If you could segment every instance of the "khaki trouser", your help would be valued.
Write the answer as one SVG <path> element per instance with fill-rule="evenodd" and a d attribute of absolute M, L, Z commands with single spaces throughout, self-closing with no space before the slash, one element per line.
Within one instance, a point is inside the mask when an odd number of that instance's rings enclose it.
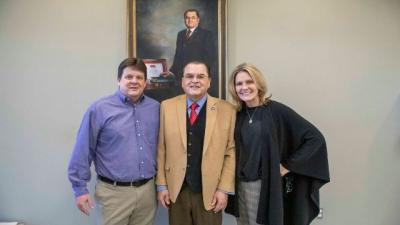
<path fill-rule="evenodd" d="M 157 205 L 154 178 L 145 184 L 139 187 L 133 187 L 114 186 L 111 184 L 106 183 L 99 180 L 96 185 L 95 196 L 98 225 L 153 225 Z"/>

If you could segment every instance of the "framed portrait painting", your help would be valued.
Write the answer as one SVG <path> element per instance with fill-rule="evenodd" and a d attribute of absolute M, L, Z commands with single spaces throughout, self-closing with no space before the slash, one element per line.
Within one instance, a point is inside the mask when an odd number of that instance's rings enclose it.
<path fill-rule="evenodd" d="M 136 57 L 144 59 L 149 74 L 145 94 L 160 101 L 183 93 L 181 86 L 181 81 L 183 74 L 183 68 L 189 61 L 198 61 L 206 63 L 209 68 L 211 80 L 211 85 L 208 93 L 213 96 L 225 99 L 226 55 L 226 0 L 128 0 L 128 52 L 130 57 Z"/>

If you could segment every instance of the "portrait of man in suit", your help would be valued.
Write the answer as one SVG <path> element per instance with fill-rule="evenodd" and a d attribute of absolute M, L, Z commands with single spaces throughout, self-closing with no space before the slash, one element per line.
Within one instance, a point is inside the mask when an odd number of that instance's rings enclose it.
<path fill-rule="evenodd" d="M 178 84 L 180 84 L 183 72 L 183 66 L 189 62 L 195 60 L 205 62 L 210 68 L 211 77 L 213 81 L 208 92 L 213 96 L 218 96 L 218 73 L 217 69 L 218 61 L 216 43 L 215 37 L 212 32 L 199 26 L 200 24 L 200 12 L 196 9 L 189 9 L 184 12 L 184 21 L 186 28 L 180 31 L 177 36 L 176 43 L 176 48 L 173 63 L 170 69 L 170 72 L 175 75 Z"/>
<path fill-rule="evenodd" d="M 129 0 L 128 51 L 130 55 L 142 58 L 147 59 L 165 62 L 165 66 L 159 77 L 151 76 L 146 87 L 145 94 L 160 101 L 182 94 L 181 83 L 183 66 L 188 62 L 194 60 L 204 61 L 209 65 L 212 82 L 208 92 L 211 96 L 225 98 L 225 85 L 224 85 L 226 66 L 226 36 L 225 32 L 226 12 L 226 0 L 187 0 L 183 1 L 179 0 L 154 0 L 150 1 L 144 0 Z"/>

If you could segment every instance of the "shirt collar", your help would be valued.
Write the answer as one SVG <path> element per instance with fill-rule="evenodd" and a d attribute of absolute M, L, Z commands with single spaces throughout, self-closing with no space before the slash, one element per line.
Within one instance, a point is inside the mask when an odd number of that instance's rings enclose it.
<path fill-rule="evenodd" d="M 200 106 L 197 108 L 201 109 L 205 103 L 207 99 L 207 94 L 204 95 L 204 96 L 197 101 L 195 102 Z M 187 108 L 191 107 L 190 106 L 194 101 L 193 102 L 190 98 L 186 97 L 187 103 Z"/>
<path fill-rule="evenodd" d="M 118 96 L 122 103 L 126 104 L 127 103 L 131 102 L 133 104 L 135 103 L 131 101 L 131 99 L 127 97 L 119 90 L 117 90 L 116 93 L 117 97 Z M 139 98 L 138 102 L 136 103 L 140 103 L 144 100 L 145 96 L 143 93 Z"/>
<path fill-rule="evenodd" d="M 193 34 L 193 33 L 197 28 L 196 26 L 195 28 L 187 29 L 190 30 L 192 34 Z"/>

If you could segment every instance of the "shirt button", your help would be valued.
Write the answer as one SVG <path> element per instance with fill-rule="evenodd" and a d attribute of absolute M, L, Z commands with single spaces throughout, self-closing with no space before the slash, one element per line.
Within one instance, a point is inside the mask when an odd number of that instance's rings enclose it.
<path fill-rule="evenodd" d="M 187 144 L 190 146 L 193 144 L 190 142 Z"/>
<path fill-rule="evenodd" d="M 141 146 L 138 148 L 141 150 L 144 148 Z"/>
<path fill-rule="evenodd" d="M 142 173 L 141 177 L 143 178 L 144 176 Z"/>
<path fill-rule="evenodd" d="M 143 160 L 142 162 L 141 160 L 141 164 L 144 164 Z"/>
<path fill-rule="evenodd" d="M 190 164 L 189 165 L 188 163 L 187 168 L 190 168 Z"/>
<path fill-rule="evenodd" d="M 192 156 L 190 155 L 192 154 L 188 153 L 188 157 Z"/>
<path fill-rule="evenodd" d="M 194 133 L 190 132 L 189 131 L 189 135 L 192 135 Z"/>
<path fill-rule="evenodd" d="M 136 120 L 136 123 L 139 123 L 139 120 Z"/>
<path fill-rule="evenodd" d="M 138 133 L 137 136 L 140 136 L 140 133 Z"/>

